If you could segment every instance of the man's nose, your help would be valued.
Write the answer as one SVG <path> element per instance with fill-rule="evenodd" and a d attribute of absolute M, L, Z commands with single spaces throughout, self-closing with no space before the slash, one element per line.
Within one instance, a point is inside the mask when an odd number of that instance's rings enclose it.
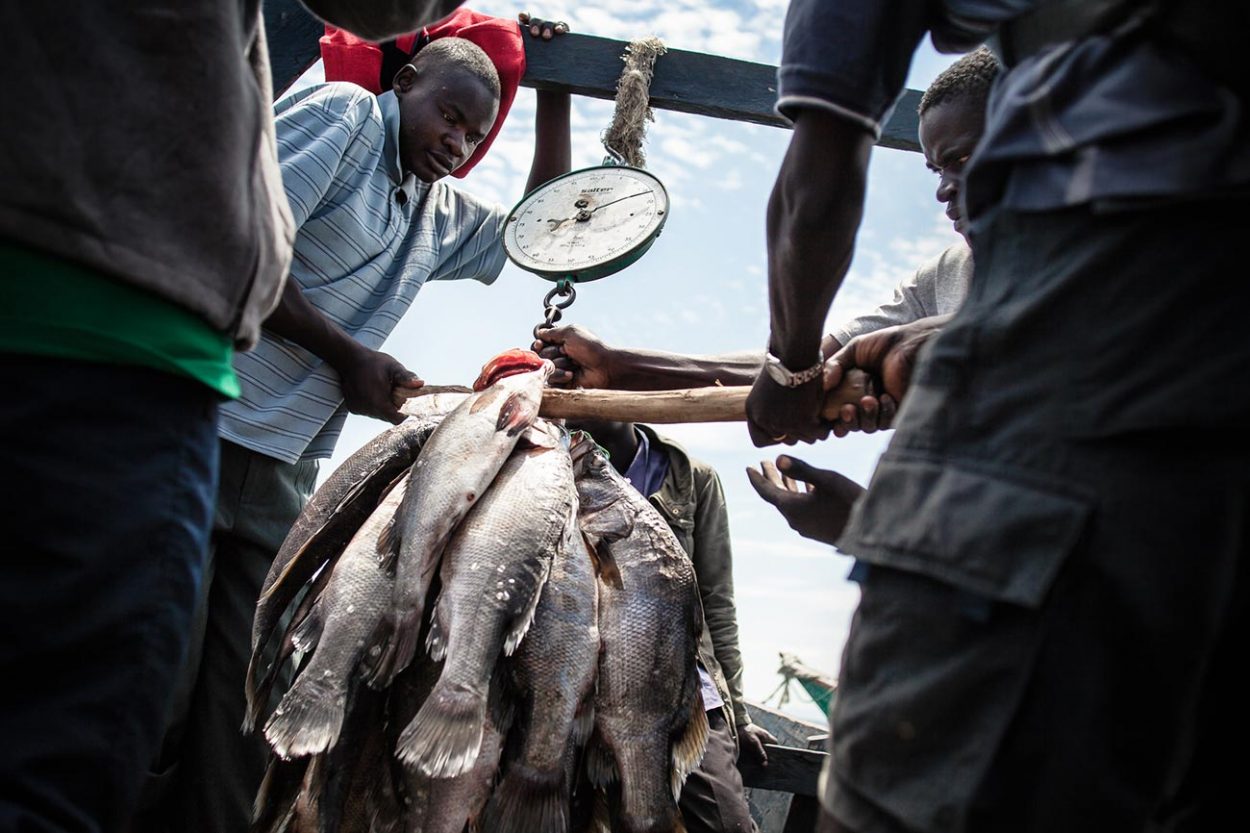
<path fill-rule="evenodd" d="M 936 200 L 942 203 L 948 203 L 955 199 L 959 190 L 959 180 L 958 176 L 944 171 L 941 175 L 936 192 Z"/>
<path fill-rule="evenodd" d="M 453 130 L 447 132 L 444 137 L 444 143 L 450 152 L 457 158 L 463 158 L 467 153 L 467 136 L 464 130 Z"/>

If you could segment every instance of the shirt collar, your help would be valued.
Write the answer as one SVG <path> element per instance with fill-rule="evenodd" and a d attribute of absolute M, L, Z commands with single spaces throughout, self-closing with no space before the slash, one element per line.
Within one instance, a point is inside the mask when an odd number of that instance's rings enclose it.
<path fill-rule="evenodd" d="M 384 158 L 391 181 L 404 191 L 409 202 L 417 195 L 419 182 L 414 174 L 404 171 L 399 156 L 400 116 L 398 98 L 393 90 L 388 90 L 378 96 L 379 107 L 381 111 L 385 128 Z"/>

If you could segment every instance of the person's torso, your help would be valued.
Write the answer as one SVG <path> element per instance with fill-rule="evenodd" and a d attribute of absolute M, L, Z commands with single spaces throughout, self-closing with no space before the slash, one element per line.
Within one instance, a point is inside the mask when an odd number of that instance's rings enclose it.
<path fill-rule="evenodd" d="M 53 3 L 7 2 L 0 11 L 0 26 L 12 34 L 0 60 L 7 81 L 6 108 L 11 122 L 0 137 L 0 236 L 51 252 L 177 304 L 245 345 L 256 337 L 260 321 L 273 305 L 288 261 L 291 229 L 268 139 L 270 126 L 268 70 L 257 1 L 187 0 L 176 5 L 142 1 L 77 4 L 70 13 Z M 263 73 L 255 73 L 249 58 L 262 58 Z"/>

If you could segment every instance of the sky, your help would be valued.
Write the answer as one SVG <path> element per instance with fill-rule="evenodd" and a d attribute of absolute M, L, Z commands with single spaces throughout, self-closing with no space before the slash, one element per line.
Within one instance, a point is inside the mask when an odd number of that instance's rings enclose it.
<path fill-rule="evenodd" d="M 644 144 L 648 169 L 664 182 L 672 201 L 664 231 L 644 258 L 621 273 L 578 287 L 577 300 L 561 322 L 587 326 L 610 344 L 694 353 L 764 348 L 768 334 L 764 217 L 768 196 L 790 137 L 788 130 L 656 110 Z M 762 701 L 778 688 L 779 651 L 794 653 L 805 663 L 835 677 L 858 592 L 846 579 L 851 560 L 829 547 L 801 538 L 750 486 L 744 471 L 779 451 L 753 448 L 743 423 L 666 425 L 658 429 L 719 471 L 728 501 L 746 699 Z M 469 384 L 489 357 L 509 347 L 528 346 L 550 283 L 509 263 L 493 286 L 469 281 L 427 284 L 383 348 L 431 384 Z M 933 196 L 937 183 L 918 153 L 876 148 L 871 161 L 866 209 L 852 266 L 828 318 L 829 328 L 890 300 L 894 288 L 926 260 L 958 240 Z M 655 34 L 670 47 L 777 65 L 786 0 L 575 0 L 528 8 L 535 17 L 567 21 L 574 32 L 626 40 Z M 510 207 L 522 196 L 532 154 L 534 92 L 523 87 L 491 151 L 465 180 L 450 180 L 453 185 Z M 794 447 L 793 455 L 866 484 L 892 431 Z M 573 97 L 573 169 L 599 164 L 605 154 L 598 138 L 611 120 L 612 102 Z M 322 464 L 322 478 L 387 426 L 378 421 L 351 416 L 331 460 Z M 906 86 L 921 90 L 955 57 L 936 54 L 926 41 L 916 53 Z M 822 714 L 795 685 L 783 712 L 824 723 Z M 512 18 L 520 8 L 494 0 L 477 0 L 470 8 Z M 300 86 L 320 80 L 319 64 L 301 80 Z"/>

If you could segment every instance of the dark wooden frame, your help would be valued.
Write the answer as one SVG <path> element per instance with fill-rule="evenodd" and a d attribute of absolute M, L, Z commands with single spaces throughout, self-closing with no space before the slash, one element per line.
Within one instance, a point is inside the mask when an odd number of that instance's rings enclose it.
<path fill-rule="evenodd" d="M 793 794 L 783 833 L 809 833 L 814 829 L 819 808 L 817 786 L 820 771 L 827 752 L 768 744 L 766 748 L 769 765 L 761 766 L 747 754 L 741 756 L 737 764 L 745 786 L 752 789 L 776 790 Z"/>
<path fill-rule="evenodd" d="M 777 127 L 789 127 L 788 122 L 773 111 L 776 98 L 776 70 L 774 66 L 696 52 L 673 49 L 658 60 L 650 91 L 652 107 Z M 547 43 L 526 38 L 527 70 L 521 84 L 538 89 L 564 90 L 574 94 L 613 100 L 627 42 L 570 32 Z M 283 91 L 318 58 L 322 25 L 296 0 L 266 0 L 264 6 L 275 92 Z M 917 107 L 921 92 L 906 89 L 885 126 L 879 146 L 919 152 Z"/>

